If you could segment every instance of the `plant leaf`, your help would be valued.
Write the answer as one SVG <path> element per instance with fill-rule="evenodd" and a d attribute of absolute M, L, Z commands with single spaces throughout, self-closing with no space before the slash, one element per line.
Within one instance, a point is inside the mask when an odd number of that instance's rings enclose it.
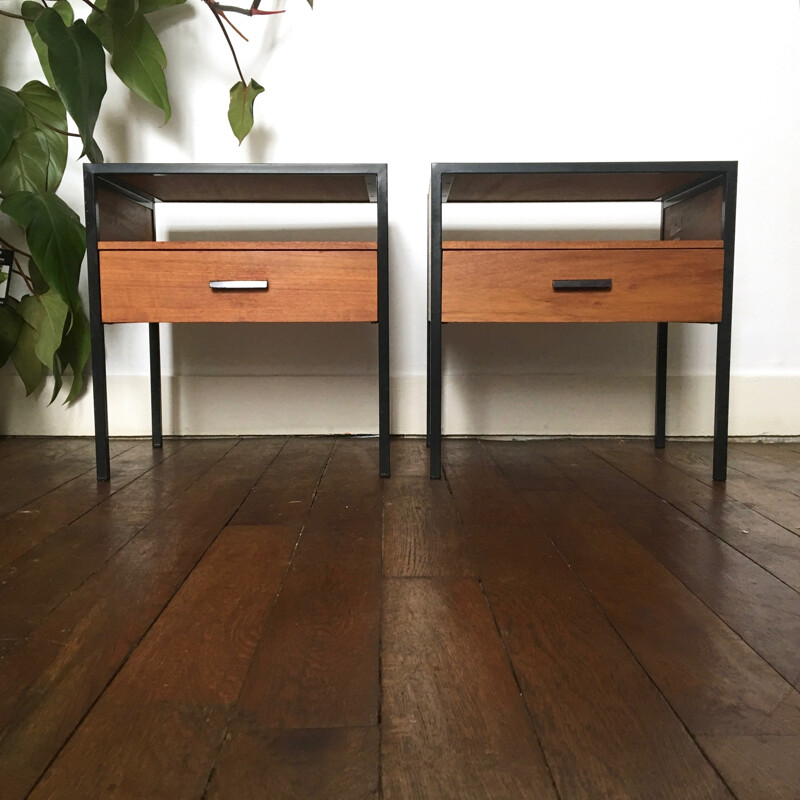
<path fill-rule="evenodd" d="M 66 203 L 53 193 L 18 192 L 7 197 L 0 205 L 0 209 L 25 228 L 28 246 L 33 259 L 52 290 L 71 307 L 76 307 L 79 301 L 77 288 L 81 265 L 85 249 L 85 230 L 76 214 Z"/>
<path fill-rule="evenodd" d="M 39 294 L 43 294 L 49 290 L 49 286 L 35 263 L 32 259 L 28 259 L 27 265 L 26 265 L 29 277 L 34 289 L 34 293 Z"/>
<path fill-rule="evenodd" d="M 25 0 L 21 7 L 21 13 L 28 20 L 34 21 L 25 23 L 31 37 L 33 45 L 38 57 L 47 81 L 51 87 L 55 86 L 49 62 L 47 48 L 35 28 L 35 21 L 43 10 L 43 6 L 33 0 Z M 50 7 L 59 14 L 67 26 L 72 25 L 74 18 L 73 10 L 68 0 L 55 0 L 57 1 Z"/>
<path fill-rule="evenodd" d="M 14 365 L 24 384 L 28 396 L 39 386 L 44 377 L 44 367 L 35 352 L 38 335 L 37 329 L 29 320 L 38 323 L 39 315 L 43 314 L 43 308 L 33 295 L 27 295 L 19 302 L 19 314 L 24 320 L 14 349 L 11 356 Z"/>
<path fill-rule="evenodd" d="M 52 89 L 39 81 L 31 81 L 20 89 L 18 94 L 29 114 L 32 124 L 44 135 L 49 153 L 47 171 L 46 189 L 54 191 L 59 187 L 66 165 L 68 148 L 67 135 L 56 130 L 66 131 L 67 123 L 66 110 L 58 94 Z"/>
<path fill-rule="evenodd" d="M 308 0 L 309 5 L 313 10 L 313 0 Z"/>
<path fill-rule="evenodd" d="M 78 127 L 84 146 L 82 155 L 87 154 L 94 160 L 100 153 L 92 136 L 103 98 L 106 91 L 105 57 L 101 43 L 82 20 L 78 20 L 68 27 L 57 13 L 51 9 L 43 9 L 36 20 L 36 30 L 47 47 L 49 62 L 57 90 L 68 112 Z"/>
<path fill-rule="evenodd" d="M 136 14 L 130 21 L 121 26 L 112 15 L 112 30 L 113 36 L 111 64 L 113 70 L 128 88 L 143 99 L 153 104 L 164 112 L 164 123 L 168 122 L 171 115 L 171 110 L 164 71 L 167 64 L 166 55 L 154 31 L 143 14 Z M 109 10 L 113 1 L 109 1 Z"/>
<path fill-rule="evenodd" d="M 13 351 L 17 343 L 23 323 L 22 319 L 10 304 L 0 305 L 0 367 L 5 363 Z"/>
<path fill-rule="evenodd" d="M 7 195 L 23 191 L 37 192 L 46 190 L 48 181 L 48 168 L 50 153 L 46 137 L 42 132 L 33 128 L 28 128 L 15 138 L 0 166 L 0 193 Z"/>
<path fill-rule="evenodd" d="M 54 378 L 54 382 L 53 391 L 48 405 L 52 404 L 60 392 L 63 384 L 62 370 L 62 366 L 57 355 L 54 355 L 54 357 L 51 370 Z"/>
<path fill-rule="evenodd" d="M 24 127 L 25 117 L 25 109 L 23 103 L 15 93 L 5 87 L 0 87 L 0 161 L 7 154 L 14 140 Z"/>
<path fill-rule="evenodd" d="M 69 310 L 69 306 L 52 290 L 42 295 L 34 296 L 41 305 L 44 311 L 40 318 L 40 323 L 38 331 L 38 339 L 35 350 L 37 356 L 45 367 L 52 368 L 56 352 L 60 348 Z"/>
<path fill-rule="evenodd" d="M 237 82 L 230 90 L 230 102 L 228 116 L 232 131 L 236 136 L 240 145 L 252 128 L 254 123 L 253 108 L 255 97 L 265 90 L 252 78 L 249 84 L 246 88 L 242 81 Z"/>
<path fill-rule="evenodd" d="M 139 9 L 140 13 L 147 14 L 170 7 L 176 6 L 185 3 L 187 0 L 139 0 Z"/>
<path fill-rule="evenodd" d="M 81 305 L 72 309 L 71 325 L 64 335 L 61 346 L 57 354 L 64 366 L 72 369 L 73 379 L 69 394 L 66 399 L 66 403 L 72 402 L 80 393 L 83 387 L 83 372 L 90 355 L 90 331 L 89 322 Z"/>

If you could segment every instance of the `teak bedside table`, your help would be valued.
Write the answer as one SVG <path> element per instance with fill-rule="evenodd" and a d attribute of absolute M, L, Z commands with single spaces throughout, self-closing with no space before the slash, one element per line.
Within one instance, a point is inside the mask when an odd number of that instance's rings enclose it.
<path fill-rule="evenodd" d="M 726 477 L 737 162 L 641 162 L 637 163 L 556 163 L 492 164 L 438 163 L 432 165 L 429 208 L 428 433 L 431 478 L 441 477 L 442 377 L 442 322 L 657 322 L 655 446 L 664 448 L 668 322 L 717 323 L 717 340 L 713 478 L 722 482 Z M 490 242 L 442 241 L 442 203 L 535 202 L 607 202 L 660 201 L 662 221 L 660 241 L 560 241 Z"/>
<path fill-rule="evenodd" d="M 387 168 L 385 164 L 257 164 L 253 165 L 131 164 L 87 164 L 84 168 L 97 472 L 99 481 L 110 478 L 104 325 L 110 323 L 149 322 L 153 447 L 162 446 L 159 322 L 378 322 L 379 473 L 387 477 L 390 471 L 389 428 L 389 326 Z M 325 241 L 321 242 L 155 242 L 155 212 L 160 202 L 347 203 L 376 203 L 376 240 L 372 242 Z"/>

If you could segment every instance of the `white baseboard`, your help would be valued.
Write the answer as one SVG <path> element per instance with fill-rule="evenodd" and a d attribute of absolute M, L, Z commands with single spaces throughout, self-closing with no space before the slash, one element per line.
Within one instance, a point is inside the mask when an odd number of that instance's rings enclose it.
<path fill-rule="evenodd" d="M 485 375 L 450 375 L 444 379 L 443 427 L 445 435 L 649 435 L 653 429 L 653 376 Z M 374 376 L 224 377 L 182 377 L 163 378 L 164 433 L 170 435 L 333 434 L 338 433 L 371 434 L 377 433 L 377 382 Z M 734 376 L 731 381 L 730 432 L 732 436 L 800 436 L 800 376 Z M 47 389 L 34 399 L 26 399 L 19 379 L 12 373 L 0 375 L 0 435 L 93 435 L 92 394 L 86 394 L 69 409 L 59 401 L 47 407 Z M 714 377 L 710 376 L 674 376 L 668 380 L 667 434 L 677 436 L 709 436 L 713 430 Z M 150 430 L 149 379 L 145 376 L 109 376 L 109 423 L 112 436 L 146 436 Z M 426 424 L 426 380 L 424 374 L 392 378 L 392 433 L 402 435 L 424 435 Z"/>

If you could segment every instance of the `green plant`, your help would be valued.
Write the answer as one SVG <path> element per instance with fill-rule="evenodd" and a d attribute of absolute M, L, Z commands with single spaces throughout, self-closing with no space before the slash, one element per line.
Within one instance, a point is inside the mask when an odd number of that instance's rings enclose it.
<path fill-rule="evenodd" d="M 10 358 L 30 395 L 42 384 L 49 371 L 54 375 L 53 401 L 62 388 L 62 374 L 69 369 L 73 376 L 67 403 L 79 395 L 90 350 L 88 321 L 77 289 L 85 250 L 85 230 L 74 210 L 57 194 L 67 164 L 68 136 L 80 137 L 83 157 L 98 163 L 104 157 L 93 135 L 106 91 L 107 58 L 113 72 L 132 92 L 161 109 L 166 124 L 171 114 L 165 74 L 167 58 L 148 16 L 186 0 L 78 0 L 78 8 L 88 8 L 86 19 L 76 18 L 71 0 L 23 0 L 16 12 L 0 11 L 7 24 L 19 25 L 22 33 L 31 40 L 47 83 L 34 78 L 16 91 L 0 84 L 0 214 L 11 219 L 25 239 L 26 249 L 0 238 L 0 246 L 15 250 L 11 273 L 0 275 L 3 281 L 15 273 L 24 283 L 25 291 L 0 305 L 0 367 Z M 201 0 L 216 17 L 231 51 L 239 78 L 230 91 L 228 120 L 240 144 L 253 127 L 253 104 L 262 87 L 254 80 L 245 80 L 225 25 L 241 35 L 226 14 L 238 13 L 250 16 L 283 13 L 259 10 L 260 0 L 254 0 L 249 8 L 222 5 L 214 0 Z M 70 119 L 78 131 L 68 131 Z"/>

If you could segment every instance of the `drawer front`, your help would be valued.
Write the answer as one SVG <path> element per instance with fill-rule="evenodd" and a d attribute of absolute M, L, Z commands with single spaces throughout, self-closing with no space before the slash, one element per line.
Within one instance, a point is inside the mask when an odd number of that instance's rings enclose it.
<path fill-rule="evenodd" d="M 721 320 L 723 260 L 723 250 L 719 248 L 669 250 L 624 248 L 595 250 L 444 250 L 442 267 L 442 320 L 446 322 L 655 322 L 662 321 L 717 322 Z M 555 290 L 553 281 L 568 282 L 564 290 Z M 587 282 L 589 287 L 577 288 L 576 282 Z"/>
<path fill-rule="evenodd" d="M 375 251 L 280 251 L 238 250 L 124 251 L 106 250 L 100 252 L 100 278 L 103 322 L 344 322 L 377 321 L 377 256 Z M 209 283 L 218 281 L 267 281 L 268 289 L 212 289 Z"/>

